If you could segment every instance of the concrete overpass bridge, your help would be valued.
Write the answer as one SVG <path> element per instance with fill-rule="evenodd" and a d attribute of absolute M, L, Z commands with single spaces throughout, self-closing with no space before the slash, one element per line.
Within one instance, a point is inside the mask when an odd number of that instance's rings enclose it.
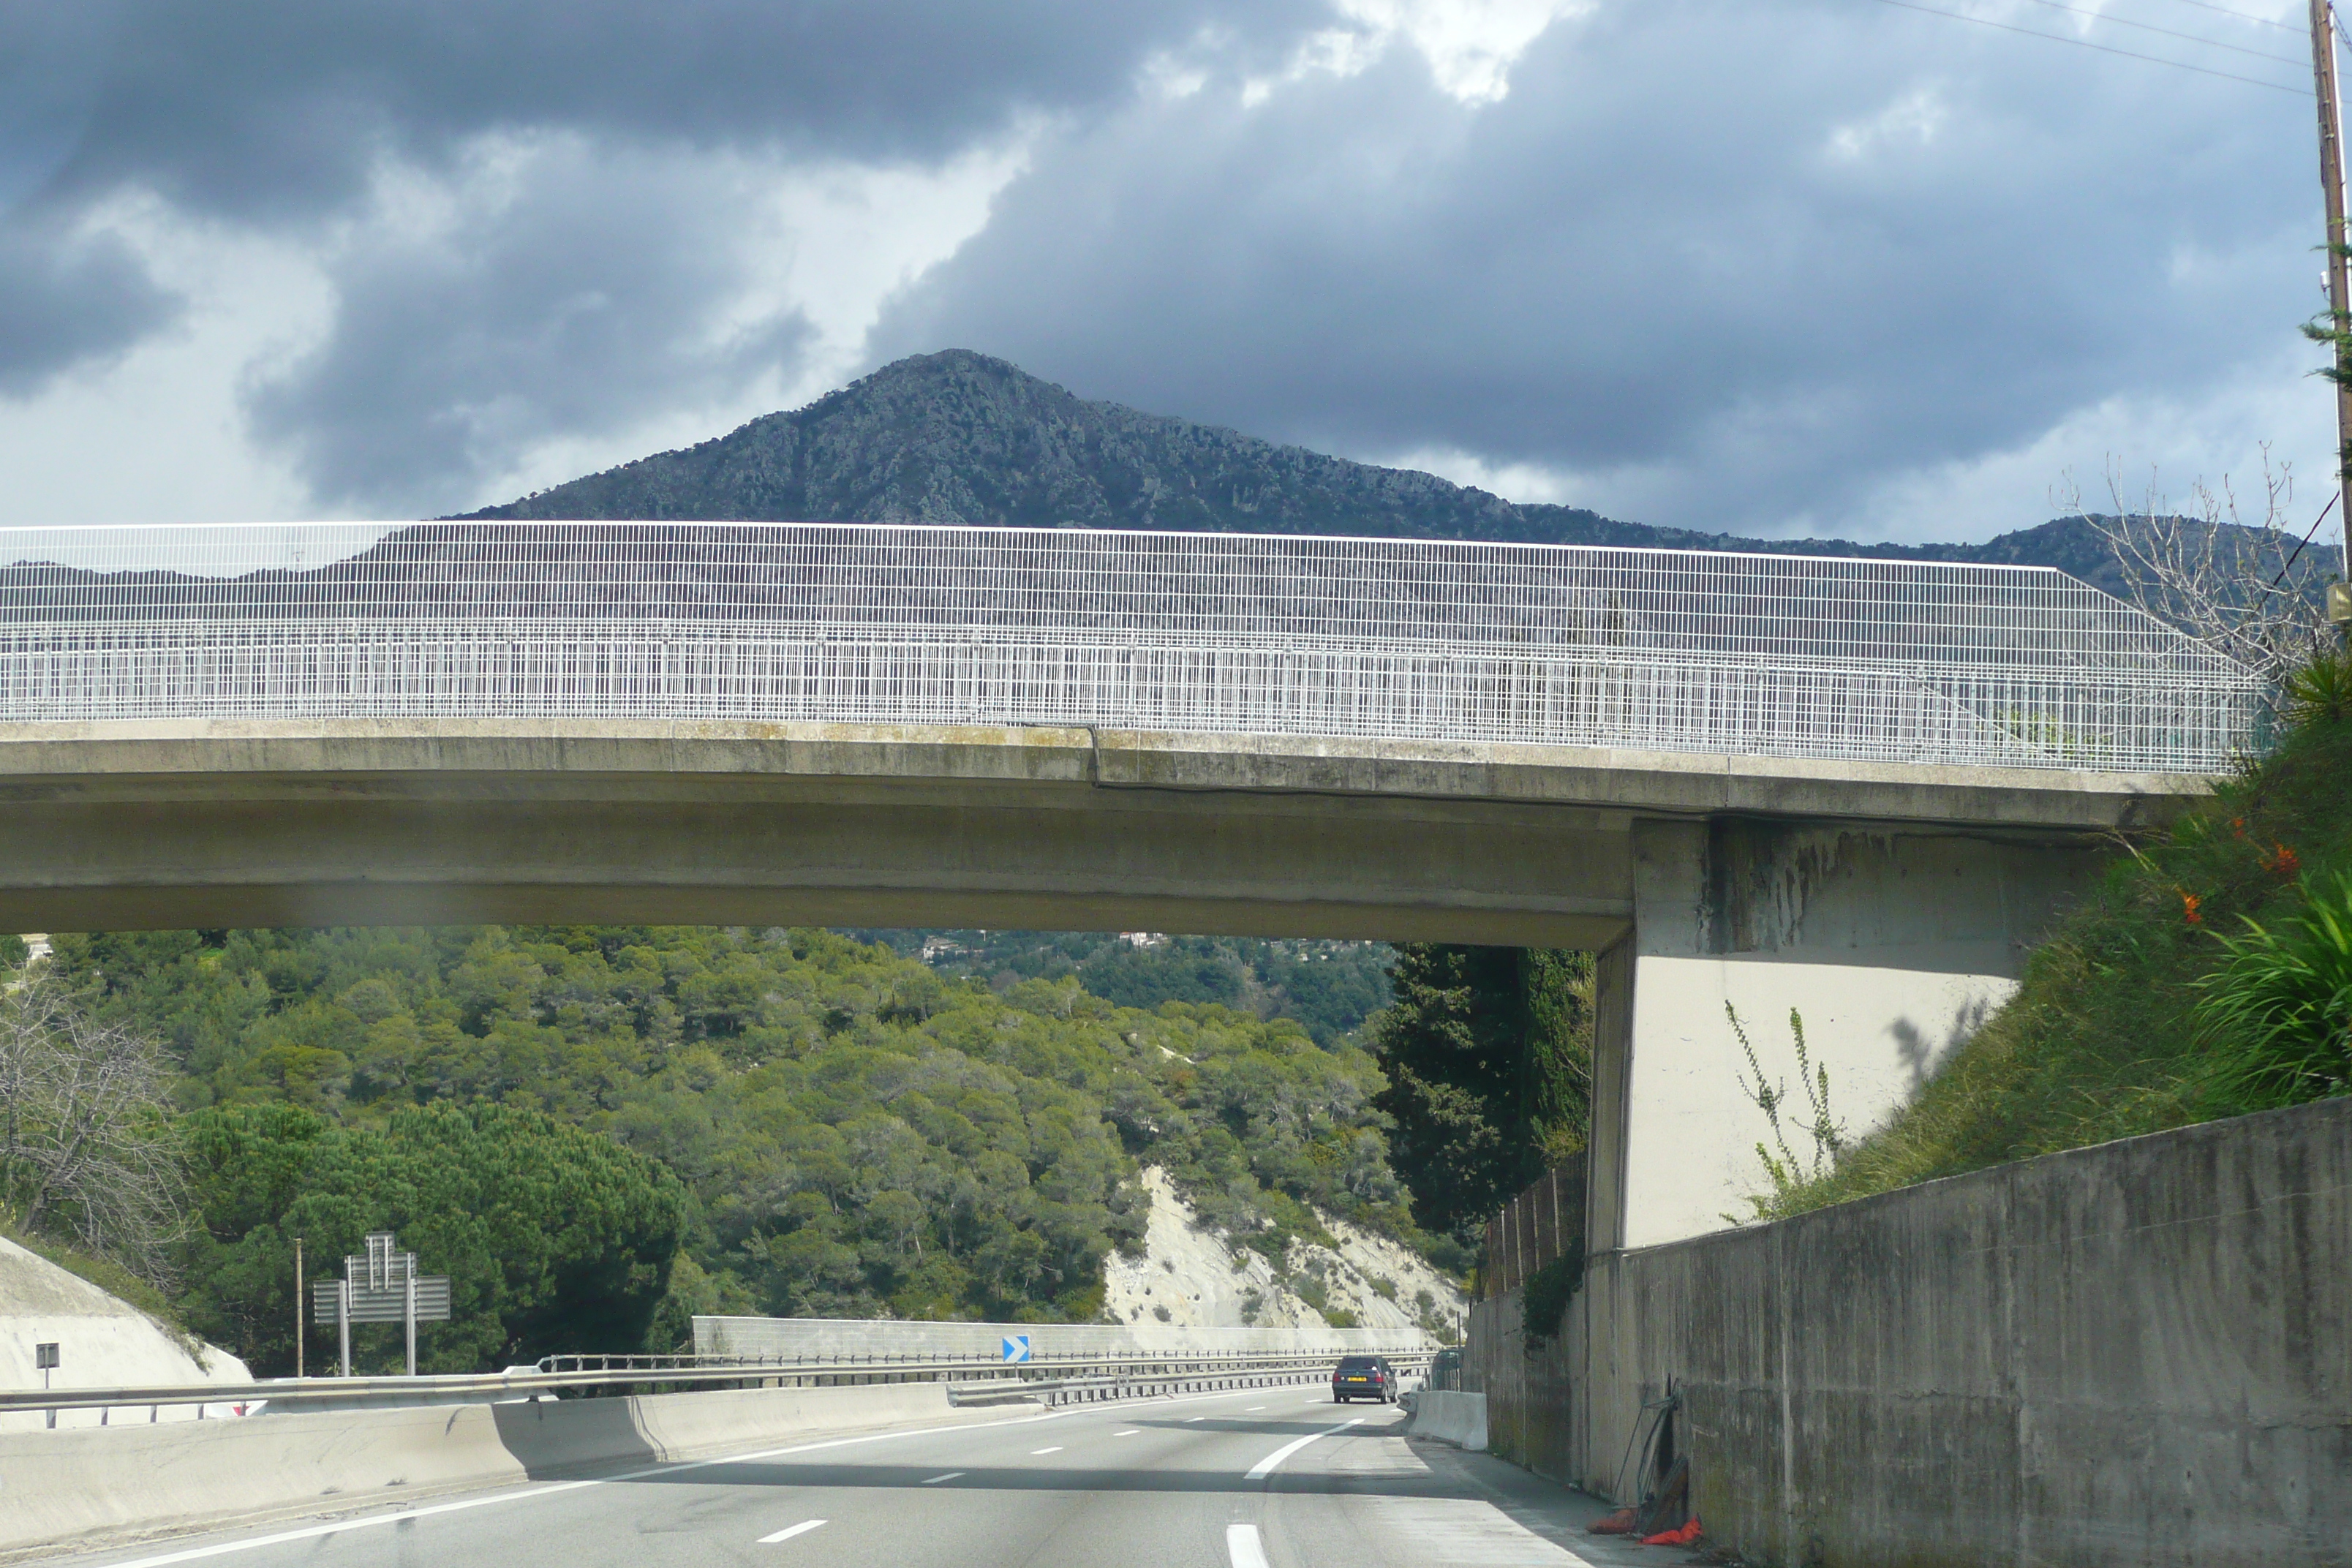
<path fill-rule="evenodd" d="M 1857 1126 L 1880 1116 L 2014 986 L 2025 944 L 2095 870 L 2101 838 L 2177 812 L 2258 737 L 2264 693 L 2231 663 L 2080 583 L 2043 569 L 1418 542 L 868 526 L 593 522 L 0 531 L 0 923 L 17 930 L 503 921 L 1084 927 L 1591 947 L 1601 953 L 1591 1243 L 1598 1250 L 1709 1230 L 1753 1182 L 1759 1114 L 1740 1095 L 1724 1003 L 1737 1005 L 1775 1073 L 1790 1070 L 1782 1020 L 1795 1005 Z"/>

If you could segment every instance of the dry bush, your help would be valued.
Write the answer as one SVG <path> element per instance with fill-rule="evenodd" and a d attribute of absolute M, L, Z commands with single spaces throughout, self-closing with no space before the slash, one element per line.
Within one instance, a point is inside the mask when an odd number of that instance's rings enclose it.
<path fill-rule="evenodd" d="M 172 1069 L 154 1038 L 133 1029 L 96 1023 L 78 1009 L 62 989 L 35 972 L 0 996 L 0 1199 L 16 1211 L 26 1231 L 68 1232 L 89 1249 L 113 1258 L 151 1282 L 166 1282 L 173 1244 L 182 1235 L 188 1202 L 178 1145 L 170 1125 L 167 1097 Z"/>

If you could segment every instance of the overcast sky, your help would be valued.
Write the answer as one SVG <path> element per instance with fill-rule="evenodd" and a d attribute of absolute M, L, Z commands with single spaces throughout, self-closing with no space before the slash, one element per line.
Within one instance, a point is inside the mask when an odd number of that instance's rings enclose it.
<path fill-rule="evenodd" d="M 1879 0 L 311 0 L 0 1 L 0 523 L 428 516 L 500 500 L 803 403 L 903 353 L 968 346 L 1097 397 L 1658 524 L 1911 540 L 1979 538 L 2045 520 L 2070 470 L 2092 491 L 2110 462 L 2168 488 L 2256 472 L 2264 443 L 2296 469 L 2299 515 L 2326 500 L 2331 403 L 2295 327 L 2322 302 L 2310 72 L 2294 0 L 1922 0 L 1977 24 Z"/>

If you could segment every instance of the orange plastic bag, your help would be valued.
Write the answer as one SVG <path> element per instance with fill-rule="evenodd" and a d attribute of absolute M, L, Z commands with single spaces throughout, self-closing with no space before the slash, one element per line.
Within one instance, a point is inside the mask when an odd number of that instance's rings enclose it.
<path fill-rule="evenodd" d="M 1695 1515 L 1680 1529 L 1662 1532 L 1643 1538 L 1641 1544 L 1678 1546 L 1693 1544 L 1703 1533 L 1699 1520 Z"/>

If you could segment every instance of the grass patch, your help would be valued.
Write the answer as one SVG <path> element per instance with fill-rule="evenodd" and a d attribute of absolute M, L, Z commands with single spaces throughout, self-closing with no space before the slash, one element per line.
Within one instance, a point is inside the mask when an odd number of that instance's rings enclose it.
<path fill-rule="evenodd" d="M 1884 1127 L 1845 1150 L 1832 1170 L 1760 1200 L 1767 1217 L 1777 1217 L 1997 1163 L 2343 1092 L 2341 1079 L 2263 1077 L 2244 1070 L 2258 1019 L 2247 1009 L 2210 1004 L 2231 984 L 2231 944 L 2242 947 L 2252 921 L 2273 931 L 2303 929 L 2352 871 L 2352 723 L 2342 706 L 2307 705 L 2273 754 L 2226 780 L 2210 800 L 2166 830 L 2130 840 L 2093 896 L 2064 920 L 2030 959 L 2021 991 Z M 2352 994 L 2308 1020 L 2315 1038 L 2341 1037 Z"/>

